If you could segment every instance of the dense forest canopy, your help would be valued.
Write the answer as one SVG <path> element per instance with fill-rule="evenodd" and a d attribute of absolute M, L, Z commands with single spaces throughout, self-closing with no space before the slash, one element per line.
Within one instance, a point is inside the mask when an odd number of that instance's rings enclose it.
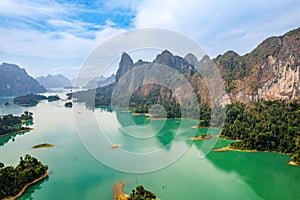
<path fill-rule="evenodd" d="M 294 162 L 300 164 L 300 105 L 299 101 L 286 102 L 282 100 L 276 101 L 269 101 L 255 102 L 247 106 L 244 104 L 238 103 L 232 104 L 227 106 L 226 117 L 222 134 L 225 137 L 237 140 L 230 145 L 234 148 L 259 150 L 262 151 L 275 151 L 291 155 Z"/>
<path fill-rule="evenodd" d="M 26 111 L 20 116 L 14 116 L 11 114 L 6 115 L 2 116 L 0 114 L 0 136 L 16 132 L 21 130 L 25 130 L 26 128 L 22 126 L 22 121 L 30 120 L 34 119 L 32 117 L 33 114 L 30 112 Z"/>
<path fill-rule="evenodd" d="M 16 195 L 20 192 L 25 185 L 31 182 L 45 174 L 46 174 L 48 167 L 44 165 L 39 161 L 35 158 L 27 154 L 24 158 L 24 160 L 21 156 L 19 164 L 15 167 L 11 166 L 6 166 L 2 163 L 0 161 L 0 199 L 2 199 L 15 196 Z"/>
<path fill-rule="evenodd" d="M 25 106 L 36 106 L 40 101 L 48 99 L 47 98 L 47 97 L 43 95 L 27 94 L 28 95 L 19 96 L 14 98 L 13 102 L 18 105 Z"/>
<path fill-rule="evenodd" d="M 141 186 L 137 186 L 135 190 L 134 188 L 128 198 L 128 200 L 154 200 L 156 199 L 156 195 L 152 192 L 145 189 L 144 188 L 144 187 L 140 185 Z"/>

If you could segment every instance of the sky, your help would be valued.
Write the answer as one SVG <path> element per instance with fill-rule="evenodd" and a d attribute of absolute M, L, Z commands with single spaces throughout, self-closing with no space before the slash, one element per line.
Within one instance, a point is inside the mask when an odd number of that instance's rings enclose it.
<path fill-rule="evenodd" d="M 0 0 L 0 63 L 5 62 L 17 64 L 21 67 L 26 69 L 29 74 L 35 77 L 50 74 L 62 74 L 70 78 L 75 78 L 83 62 L 94 49 L 109 38 L 127 31 L 144 28 L 162 28 L 178 32 L 197 42 L 207 53 L 212 58 L 229 50 L 233 50 L 241 55 L 250 52 L 261 42 L 268 37 L 281 35 L 293 29 L 300 27 L 300 0 L 225 0 L 163 0 L 101 0 L 89 1 L 71 0 L 67 1 L 59 0 Z"/>

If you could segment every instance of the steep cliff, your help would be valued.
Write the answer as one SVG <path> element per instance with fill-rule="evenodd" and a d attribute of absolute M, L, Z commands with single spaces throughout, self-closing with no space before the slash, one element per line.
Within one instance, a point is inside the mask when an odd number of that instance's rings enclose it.
<path fill-rule="evenodd" d="M 233 52 L 228 52 L 223 55 L 217 57 L 214 61 L 218 65 L 223 77 L 225 85 L 230 97 L 234 101 L 238 101 L 247 103 L 256 100 L 271 100 L 282 99 L 291 100 L 300 98 L 300 75 L 299 71 L 300 55 L 300 28 L 288 32 L 283 36 L 267 38 L 251 52 L 243 56 L 240 56 Z"/>
<path fill-rule="evenodd" d="M 166 50 L 156 56 L 153 62 L 146 62 L 139 59 L 135 64 L 127 53 L 123 53 L 119 65 L 116 75 L 116 85 L 120 84 L 131 90 L 135 82 L 143 83 L 147 83 L 146 76 L 141 71 L 133 69 L 154 66 L 158 64 L 170 67 L 178 72 L 191 84 L 193 89 L 201 103 L 207 104 L 211 104 L 212 96 L 215 91 L 211 86 L 209 91 L 207 84 L 214 85 L 220 78 L 223 81 L 226 92 L 218 102 L 223 105 L 232 102 L 240 102 L 247 103 L 260 100 L 275 100 L 282 99 L 287 100 L 300 99 L 300 28 L 298 28 L 278 37 L 271 37 L 265 40 L 252 51 L 245 55 L 241 56 L 231 50 L 211 60 L 207 55 L 199 60 L 194 55 L 190 53 L 183 57 L 177 56 Z M 176 108 L 179 101 L 173 93 L 184 94 L 188 88 L 180 88 L 173 91 L 160 84 L 148 83 L 135 90 L 131 99 L 131 105 L 138 105 L 141 111 L 147 110 L 152 105 L 156 103 L 165 105 L 172 104 L 171 109 Z M 109 98 L 100 96 L 104 94 L 109 96 L 112 92 L 115 86 L 109 86 L 96 89 L 95 105 L 103 105 L 102 99 L 105 99 L 105 104 L 111 102 Z M 205 76 L 199 73 L 199 68 L 202 74 L 204 67 L 220 71 L 220 77 L 214 76 Z M 120 78 L 126 73 L 131 76 L 124 82 L 120 83 Z M 157 71 L 157 78 L 164 77 L 164 72 Z M 210 63 L 214 63 L 215 68 L 211 68 Z M 82 92 L 80 99 L 84 96 L 84 92 Z M 176 80 L 169 78 L 171 82 Z"/>

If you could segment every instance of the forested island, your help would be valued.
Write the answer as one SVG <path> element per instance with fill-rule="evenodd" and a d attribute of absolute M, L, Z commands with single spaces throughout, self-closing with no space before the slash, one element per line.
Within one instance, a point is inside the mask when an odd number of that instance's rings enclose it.
<path fill-rule="evenodd" d="M 22 126 L 22 123 L 28 120 L 32 120 L 34 118 L 32 117 L 33 113 L 26 111 L 20 116 L 15 116 L 11 114 L 0 116 L 0 136 L 11 134 L 20 131 L 25 131 L 29 130 L 29 128 Z"/>
<path fill-rule="evenodd" d="M 144 188 L 142 185 L 140 185 L 135 188 L 137 189 L 133 189 L 131 193 L 127 199 L 130 200 L 149 200 L 147 199 L 152 200 L 156 200 L 156 195 L 152 192 L 145 189 Z"/>
<path fill-rule="evenodd" d="M 123 191 L 124 183 L 120 182 L 119 182 L 114 185 L 114 200 L 156 200 L 157 198 L 155 194 L 155 193 L 152 192 L 147 190 L 141 185 L 137 186 L 136 188 L 131 191 L 130 195 L 125 194 Z"/>
<path fill-rule="evenodd" d="M 40 101 L 48 99 L 47 98 L 47 97 L 43 95 L 27 94 L 29 95 L 26 95 L 15 97 L 13 101 L 15 105 L 16 104 L 22 106 L 36 106 Z"/>
<path fill-rule="evenodd" d="M 39 161 L 35 158 L 27 154 L 24 158 L 24 160 L 21 156 L 19 164 L 15 167 L 11 166 L 6 166 L 0 162 L 0 199 L 4 199 L 15 198 L 13 199 L 20 197 L 26 189 L 29 186 L 47 177 L 48 175 L 48 169 L 47 165 L 44 165 Z"/>
<path fill-rule="evenodd" d="M 36 106 L 40 101 L 44 100 L 48 100 L 48 102 L 56 101 L 60 100 L 60 97 L 57 95 L 51 95 L 47 97 L 48 96 L 32 94 L 26 94 L 28 95 L 24 95 L 16 97 L 15 97 L 13 101 L 15 105 L 16 104 L 22 106 Z"/>
<path fill-rule="evenodd" d="M 47 97 L 48 102 L 57 101 L 61 99 L 58 95 L 51 95 Z"/>
<path fill-rule="evenodd" d="M 249 105 L 238 103 L 232 104 L 227 106 L 226 119 L 222 130 L 221 137 L 237 140 L 235 142 L 231 143 L 229 147 L 234 149 L 266 151 L 274 151 L 286 154 L 291 156 L 291 161 L 300 166 L 300 101 L 295 101 L 287 102 L 283 100 L 279 100 L 277 101 L 268 101 L 254 102 Z"/>

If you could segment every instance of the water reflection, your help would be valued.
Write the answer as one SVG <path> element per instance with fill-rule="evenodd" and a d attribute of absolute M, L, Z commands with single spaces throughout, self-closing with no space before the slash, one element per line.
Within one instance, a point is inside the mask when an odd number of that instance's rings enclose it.
<path fill-rule="evenodd" d="M 213 163 L 216 167 L 228 173 L 232 173 L 236 174 L 253 189 L 254 192 L 264 199 L 298 199 L 300 194 L 299 187 L 300 181 L 300 177 L 299 168 L 287 165 L 290 158 L 288 156 L 282 155 L 272 152 L 243 152 L 232 151 L 228 152 L 213 152 L 207 156 L 207 159 Z M 288 189 L 284 190 L 281 188 L 286 188 L 288 184 Z"/>
<path fill-rule="evenodd" d="M 42 189 L 42 184 L 46 182 L 50 179 L 49 176 L 44 179 L 33 185 L 32 185 L 26 189 L 25 193 L 19 198 L 17 199 L 20 200 L 32 200 L 34 199 L 32 195 L 35 193 L 33 192 L 35 192 Z"/>

